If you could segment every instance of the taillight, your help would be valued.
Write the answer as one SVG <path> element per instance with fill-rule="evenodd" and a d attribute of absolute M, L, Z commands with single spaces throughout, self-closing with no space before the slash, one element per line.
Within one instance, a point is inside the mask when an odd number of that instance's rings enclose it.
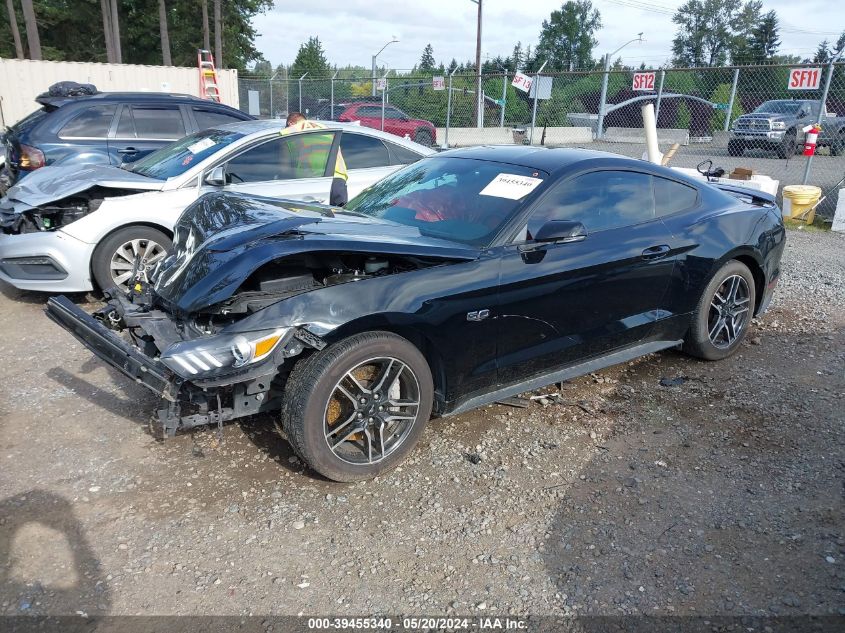
<path fill-rule="evenodd" d="M 45 155 L 38 149 L 21 143 L 20 148 L 20 155 L 18 165 L 20 169 L 29 171 L 44 167 L 46 163 Z"/>

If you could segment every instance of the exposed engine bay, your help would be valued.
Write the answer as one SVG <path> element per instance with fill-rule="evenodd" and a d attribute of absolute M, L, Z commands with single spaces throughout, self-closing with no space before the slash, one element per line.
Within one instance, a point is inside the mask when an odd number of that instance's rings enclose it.
<path fill-rule="evenodd" d="M 55 230 L 67 225 L 99 209 L 106 198 L 129 195 L 139 193 L 139 190 L 123 189 L 115 189 L 103 187 L 94 187 L 86 191 L 75 194 L 67 198 L 39 206 L 22 210 L 18 209 L 21 205 L 12 201 L 0 208 L 0 228 L 4 234 L 20 234 Z"/>

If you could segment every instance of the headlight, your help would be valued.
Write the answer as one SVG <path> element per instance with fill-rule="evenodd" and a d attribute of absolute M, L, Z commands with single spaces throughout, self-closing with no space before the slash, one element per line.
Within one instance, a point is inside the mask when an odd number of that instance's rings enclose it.
<path fill-rule="evenodd" d="M 292 328 L 280 328 L 275 330 L 269 330 L 240 334 L 227 334 L 200 338 L 188 341 L 181 341 L 170 346 L 161 354 L 161 361 L 176 373 L 185 378 L 200 377 L 223 374 L 266 359 L 281 343 L 286 343 L 292 335 Z"/>
<path fill-rule="evenodd" d="M 771 123 L 771 128 L 774 130 L 783 130 L 787 127 L 786 126 L 785 122 L 781 121 L 775 121 Z"/>

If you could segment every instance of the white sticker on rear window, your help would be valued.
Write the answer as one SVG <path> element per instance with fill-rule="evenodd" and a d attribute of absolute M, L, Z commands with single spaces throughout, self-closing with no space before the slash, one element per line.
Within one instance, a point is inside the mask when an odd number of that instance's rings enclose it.
<path fill-rule="evenodd" d="M 515 200 L 519 200 L 535 189 L 542 181 L 543 179 L 505 173 L 500 173 L 481 191 L 479 195 L 493 196 Z"/>
<path fill-rule="evenodd" d="M 193 154 L 197 154 L 215 145 L 215 141 L 210 138 L 205 138 L 191 145 L 186 149 Z"/>

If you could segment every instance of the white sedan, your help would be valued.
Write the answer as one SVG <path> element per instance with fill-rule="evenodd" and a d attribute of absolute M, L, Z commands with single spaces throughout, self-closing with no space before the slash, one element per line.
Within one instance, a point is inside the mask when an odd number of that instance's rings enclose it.
<path fill-rule="evenodd" d="M 328 200 L 337 152 L 341 151 L 348 169 L 348 189 L 350 198 L 402 166 L 432 154 L 434 150 L 393 135 L 352 124 L 326 123 L 326 129 L 305 131 L 282 136 L 283 122 L 270 120 L 235 123 L 205 130 L 184 138 L 128 166 L 53 166 L 37 170 L 9 189 L 0 206 L 0 278 L 20 289 L 53 292 L 75 292 L 115 286 L 124 287 L 137 271 L 151 268 L 170 250 L 173 227 L 184 208 L 206 192 L 219 190 L 322 203 Z M 331 135 L 331 151 L 312 152 L 303 161 L 300 149 L 310 144 L 301 135 L 322 135 L 314 144 L 326 147 L 326 135 Z"/>

